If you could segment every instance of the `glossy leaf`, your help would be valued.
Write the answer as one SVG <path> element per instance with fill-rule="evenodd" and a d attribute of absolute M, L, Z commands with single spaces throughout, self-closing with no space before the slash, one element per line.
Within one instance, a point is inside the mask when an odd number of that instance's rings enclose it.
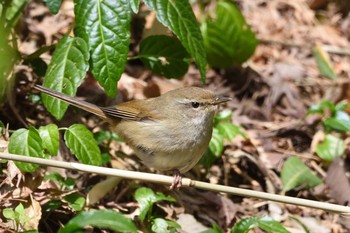
<path fill-rule="evenodd" d="M 15 131 L 11 136 L 8 148 L 9 152 L 15 154 L 28 156 L 40 158 L 46 158 L 45 154 L 43 153 L 42 142 L 38 131 L 34 127 L 29 127 L 29 129 L 20 129 Z M 16 166 L 23 172 L 32 172 L 36 170 L 39 166 L 39 165 L 31 163 L 21 162 L 15 162 Z"/>
<path fill-rule="evenodd" d="M 215 128 L 214 127 L 211 140 L 209 144 L 209 150 L 217 157 L 221 156 L 222 153 L 224 148 L 223 140 L 224 138 L 222 134 L 220 134 L 219 130 Z"/>
<path fill-rule="evenodd" d="M 76 216 L 67 223 L 63 228 L 59 230 L 59 233 L 71 233 L 76 232 L 85 227 L 89 226 L 112 230 L 116 232 L 129 232 L 136 233 L 137 229 L 134 223 L 129 219 L 124 216 L 120 213 L 112 210 L 92 210 L 87 212 L 83 212 Z"/>
<path fill-rule="evenodd" d="M 11 0 L 7 10 L 6 11 L 6 20 L 8 24 L 9 25 L 5 25 L 9 28 L 11 28 L 15 27 L 22 14 L 23 13 L 21 13 L 27 4 L 28 2 L 28 0 Z"/>
<path fill-rule="evenodd" d="M 187 72 L 189 65 L 189 59 L 190 57 L 186 50 L 179 41 L 179 40 L 173 37 L 162 35 L 148 37 L 141 42 L 140 47 L 140 54 L 142 62 L 151 70 L 155 73 L 168 78 L 178 78 L 183 76 Z"/>
<path fill-rule="evenodd" d="M 57 155 L 58 151 L 59 141 L 59 136 L 58 129 L 57 125 L 53 124 L 48 124 L 50 125 L 43 126 L 39 128 L 39 133 L 42 140 L 43 149 L 47 150 L 51 155 Z"/>
<path fill-rule="evenodd" d="M 138 188 L 135 193 L 135 198 L 139 204 L 140 211 L 139 218 L 141 221 L 145 220 L 146 215 L 148 214 L 154 204 L 157 202 L 165 200 L 166 201 L 175 201 L 174 197 L 169 196 L 165 196 L 164 194 L 159 192 L 155 193 L 154 193 L 152 189 L 144 187 L 140 188 Z"/>
<path fill-rule="evenodd" d="M 75 0 L 75 8 L 74 8 L 76 19 L 76 35 L 85 39 L 90 46 L 91 50 L 91 71 L 93 75 L 105 89 L 108 95 L 115 96 L 117 90 L 116 85 L 122 74 L 127 60 L 127 55 L 129 50 L 130 36 L 130 31 L 131 9 L 129 0 L 115 0 L 111 1 L 91 0 Z"/>
<path fill-rule="evenodd" d="M 217 129 L 218 129 L 220 134 L 225 138 L 230 141 L 232 141 L 236 136 L 240 135 L 244 138 L 247 138 L 247 135 L 240 126 L 234 125 L 232 123 L 228 122 L 222 122 L 217 125 Z"/>
<path fill-rule="evenodd" d="M 348 131 L 350 131 L 350 117 L 346 112 L 342 111 L 336 111 L 333 117 L 328 118 L 323 121 L 323 125 L 324 124 L 326 128 L 329 128 L 343 132 Z"/>
<path fill-rule="evenodd" d="M 335 72 L 329 59 L 329 58 L 328 54 L 324 51 L 320 45 L 317 45 L 313 50 L 313 54 L 315 58 L 318 68 L 321 74 L 322 75 L 329 79 L 331 79 L 333 80 L 337 78 L 337 76 Z"/>
<path fill-rule="evenodd" d="M 158 21 L 170 29 L 179 39 L 182 44 L 193 58 L 198 66 L 203 82 L 205 82 L 206 64 L 207 64 L 205 50 L 202 36 L 197 22 L 191 6 L 188 0 L 144 0 L 144 3 L 151 9 L 156 11 Z"/>
<path fill-rule="evenodd" d="M 74 96 L 78 87 L 82 82 L 88 69 L 88 61 L 89 57 L 88 50 L 88 46 L 82 38 L 73 38 L 65 35 L 60 41 L 57 46 L 47 70 L 44 81 L 43 86 L 47 87 L 53 90 L 64 93 L 71 96 Z M 42 99 L 45 106 L 50 113 L 58 120 L 62 118 L 68 106 L 68 104 L 45 94 L 42 94 Z"/>
<path fill-rule="evenodd" d="M 344 154 L 345 150 L 345 144 L 343 140 L 332 135 L 328 134 L 322 142 L 316 146 L 316 152 L 319 157 L 326 161 L 330 162 L 337 157 L 341 156 Z"/>
<path fill-rule="evenodd" d="M 96 165 L 100 165 L 102 162 L 101 153 L 96 141 L 93 136 L 93 134 L 83 125 L 79 124 L 75 124 L 70 126 L 65 133 L 64 138 L 67 146 L 71 151 L 75 155 L 79 161 L 85 164 Z"/>
<path fill-rule="evenodd" d="M 224 1 L 218 1 L 214 19 L 209 18 L 201 25 L 201 29 L 207 54 L 208 63 L 213 67 L 223 68 L 227 68 L 235 64 L 240 64 L 249 59 L 254 52 L 258 42 L 254 34 L 238 9 L 232 2 Z"/>
<path fill-rule="evenodd" d="M 265 232 L 272 233 L 290 233 L 283 225 L 278 222 L 267 217 L 249 217 L 251 218 L 246 218 L 241 220 L 231 229 L 231 233 L 247 233 L 251 230 L 258 227 L 265 231 Z"/>
<path fill-rule="evenodd" d="M 62 3 L 62 0 L 44 0 L 45 3 L 49 9 L 53 14 L 57 14 L 59 10 Z"/>
<path fill-rule="evenodd" d="M 298 157 L 294 156 L 292 157 L 291 157 L 286 161 L 285 162 L 281 172 L 281 178 L 283 185 L 283 191 L 286 192 L 297 187 L 302 186 L 306 188 L 311 188 L 318 185 L 322 183 L 322 180 L 311 172 L 311 171 Z"/>
<path fill-rule="evenodd" d="M 85 204 L 85 198 L 77 193 L 71 193 L 71 194 L 64 196 L 63 199 L 68 202 L 69 206 L 70 206 L 76 211 L 81 211 L 83 208 Z"/>

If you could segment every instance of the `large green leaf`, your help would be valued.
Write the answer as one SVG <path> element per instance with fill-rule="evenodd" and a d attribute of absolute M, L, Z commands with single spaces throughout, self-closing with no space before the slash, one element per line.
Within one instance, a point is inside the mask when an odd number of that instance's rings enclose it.
<path fill-rule="evenodd" d="M 67 223 L 63 228 L 59 230 L 59 233 L 66 233 L 81 232 L 79 230 L 85 227 L 90 226 L 113 230 L 113 231 L 117 232 L 129 232 L 136 233 L 137 229 L 134 223 L 129 219 L 120 213 L 112 210 L 92 210 L 87 212 L 83 212 L 76 216 Z"/>
<path fill-rule="evenodd" d="M 316 152 L 318 156 L 324 160 L 329 162 L 338 157 L 343 155 L 345 151 L 345 144 L 343 140 L 334 136 L 330 134 L 328 134 L 322 142 L 316 146 Z"/>
<path fill-rule="evenodd" d="M 192 9 L 190 4 L 188 0 L 144 0 L 144 2 L 150 9 L 155 10 L 157 14 L 157 18 L 160 22 L 171 30 L 179 39 L 182 44 L 188 52 L 194 59 L 198 66 L 203 82 L 205 82 L 206 58 L 205 50 L 201 33 L 199 27 Z"/>
<path fill-rule="evenodd" d="M 15 131 L 11 136 L 8 148 L 9 152 L 15 154 L 28 156 L 40 158 L 45 158 L 45 154 L 43 153 L 42 142 L 38 131 L 34 127 L 29 127 L 29 129 L 20 129 Z M 20 162 L 15 162 L 16 166 L 22 171 L 27 172 L 32 172 L 36 170 L 40 165 L 30 163 Z"/>
<path fill-rule="evenodd" d="M 159 192 L 155 193 L 154 193 L 152 189 L 144 187 L 140 188 L 138 188 L 135 193 L 135 198 L 139 204 L 140 212 L 139 218 L 142 222 L 151 209 L 154 203 L 165 200 L 168 201 L 175 201 L 174 197 L 169 196 L 165 196 L 164 194 Z"/>
<path fill-rule="evenodd" d="M 43 126 L 39 128 L 39 133 L 42 140 L 43 146 L 43 148 L 47 150 L 51 155 L 57 155 L 58 151 L 59 141 L 59 136 L 58 129 L 57 125 L 53 124 L 48 124 L 50 125 Z"/>
<path fill-rule="evenodd" d="M 238 9 L 233 3 L 226 1 L 218 1 L 214 19 L 207 19 L 201 26 L 201 30 L 203 35 L 205 47 L 207 54 L 208 63 L 213 67 L 223 68 L 227 68 L 235 64 L 240 64 L 246 61 L 254 52 L 258 42 L 254 34 Z"/>
<path fill-rule="evenodd" d="M 88 46 L 82 38 L 73 38 L 65 35 L 60 41 L 57 46 L 47 70 L 44 81 L 43 86 L 66 94 L 71 96 L 75 95 L 77 88 L 81 83 L 88 69 L 88 61 L 89 59 Z M 61 101 L 56 98 L 51 97 L 45 94 L 42 94 L 43 103 L 50 113 L 58 119 L 61 119 L 68 107 L 68 104 Z"/>
<path fill-rule="evenodd" d="M 120 78 L 125 66 L 129 49 L 130 37 L 130 31 L 131 9 L 129 0 L 113 0 L 109 1 L 95 0 L 75 0 L 76 31 L 76 35 L 84 38 L 91 48 L 91 71 L 94 76 L 105 89 L 108 95 L 115 96 L 117 88 L 116 87 L 117 82 Z"/>
<path fill-rule="evenodd" d="M 189 64 L 189 55 L 186 50 L 179 41 L 179 40 L 173 37 L 162 35 L 148 37 L 141 42 L 140 47 L 140 55 L 143 62 L 147 67 L 155 73 L 164 76 L 168 78 L 178 78 L 182 76 L 187 72 Z"/>
<path fill-rule="evenodd" d="M 290 190 L 299 186 L 303 186 L 306 188 L 311 188 L 318 185 L 322 183 L 322 180 L 311 172 L 311 171 L 298 157 L 294 156 L 292 157 L 291 157 L 285 162 L 281 172 L 281 178 L 283 185 L 283 191 L 286 192 Z"/>
<path fill-rule="evenodd" d="M 64 135 L 65 141 L 67 146 L 77 158 L 80 161 L 85 164 L 96 165 L 101 165 L 102 161 L 101 153 L 96 141 L 93 136 L 93 135 L 84 125 L 78 124 L 74 124 L 68 128 Z"/>

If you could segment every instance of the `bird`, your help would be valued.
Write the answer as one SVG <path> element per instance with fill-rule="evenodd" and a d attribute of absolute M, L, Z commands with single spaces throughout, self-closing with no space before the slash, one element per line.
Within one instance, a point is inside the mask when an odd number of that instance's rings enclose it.
<path fill-rule="evenodd" d="M 153 98 L 138 100 L 134 100 L 107 107 L 102 107 L 62 93 L 35 84 L 34 89 L 52 97 L 56 98 L 91 113 L 96 115 L 109 123 L 112 131 L 117 133 L 133 150 L 142 163 L 159 171 L 174 171 L 174 180 L 169 189 L 177 189 L 181 187 L 182 174 L 193 168 L 199 161 L 207 149 L 212 136 L 213 124 L 213 118 L 218 105 L 231 100 L 231 98 L 216 95 L 213 91 L 198 87 L 186 87 L 175 89 Z"/>

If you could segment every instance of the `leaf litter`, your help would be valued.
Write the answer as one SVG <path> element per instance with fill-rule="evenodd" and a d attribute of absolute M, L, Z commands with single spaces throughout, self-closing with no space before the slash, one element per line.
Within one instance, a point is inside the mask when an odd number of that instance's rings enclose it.
<path fill-rule="evenodd" d="M 328 46 L 349 50 L 349 17 L 341 17 L 337 11 L 334 3 L 330 3 L 320 10 L 312 10 L 308 5 L 312 1 L 300 0 L 291 1 L 281 0 L 238 0 L 237 2 L 248 23 L 261 41 L 253 57 L 240 69 L 221 71 L 208 70 L 208 87 L 221 94 L 229 95 L 235 99 L 227 106 L 234 109 L 233 122 L 244 127 L 249 136 L 247 140 L 236 142 L 226 142 L 223 156 L 210 169 L 210 176 L 203 167 L 197 166 L 188 176 L 194 179 L 219 183 L 232 186 L 277 193 L 281 192 L 283 188 L 279 177 L 284 163 L 291 155 L 298 155 L 312 170 L 313 174 L 318 174 L 316 167 L 327 172 L 325 182 L 328 187 L 317 194 L 317 188 L 308 190 L 298 189 L 290 191 L 288 195 L 342 204 L 349 204 L 349 161 L 347 148 L 346 159 L 338 158 L 330 164 L 324 164 L 314 153 L 312 142 L 313 135 L 321 129 L 318 125 L 321 119 L 310 116 L 304 121 L 308 107 L 325 99 L 338 102 L 344 99 L 350 101 L 349 86 L 350 56 L 329 52 L 330 60 L 338 77 L 335 81 L 328 80 L 320 76 L 312 51 L 316 43 L 330 50 Z M 178 221 L 190 232 L 188 225 L 195 225 L 198 231 L 211 227 L 214 223 L 227 230 L 237 221 L 246 217 L 267 215 L 283 222 L 290 232 L 302 232 L 302 225 L 307 226 L 311 232 L 330 232 L 345 233 L 350 231 L 349 218 L 322 211 L 287 205 L 275 204 L 259 200 L 186 189 L 173 193 L 157 185 L 126 181 L 117 181 L 118 186 L 102 194 L 95 194 L 92 207 L 97 208 L 109 207 L 131 215 L 138 212 L 133 194 L 136 187 L 147 186 L 176 197 L 177 203 L 158 203 L 156 207 L 163 215 Z M 156 96 L 174 88 L 191 85 L 200 85 L 200 74 L 192 65 L 183 80 L 168 80 L 154 75 L 138 64 L 130 62 L 119 84 L 120 94 L 115 100 L 107 99 L 91 76 L 86 79 L 78 94 L 91 102 L 109 105 L 136 98 L 146 98 Z M 58 200 L 69 191 L 58 190 L 55 182 L 42 180 L 46 170 L 40 170 L 34 174 L 23 176 L 10 161 L 1 176 L 1 209 L 15 207 L 20 202 L 26 203 L 28 208 L 39 217 L 40 208 L 54 200 Z M 23 54 L 29 54 L 41 47 L 55 42 L 70 30 L 74 15 L 72 1 L 64 1 L 59 15 L 52 16 L 45 6 L 34 1 L 29 4 L 22 28 L 28 32 L 27 38 L 22 40 L 19 48 Z M 111 154 L 110 164 L 124 161 L 129 169 L 151 172 L 148 168 L 133 160 L 132 153 L 125 145 L 114 141 L 109 144 L 105 140 L 100 146 Z M 41 108 L 36 106 L 34 111 L 25 111 L 32 107 L 23 96 L 29 92 L 25 91 L 17 95 L 16 107 L 24 119 L 37 125 L 43 125 L 54 120 Z M 74 211 L 67 205 L 63 205 L 49 213 L 43 212 L 41 219 L 51 218 L 40 225 L 41 229 L 57 230 L 61 223 L 65 223 L 74 215 Z M 77 180 L 76 189 L 85 195 L 91 190 L 104 184 L 105 177 L 62 171 L 64 177 L 73 177 Z M 66 126 L 81 122 L 86 123 L 95 132 L 108 129 L 105 125 L 98 122 L 89 115 L 75 112 L 71 108 L 59 125 Z M 58 160 L 70 161 L 72 158 L 67 150 L 60 148 Z M 33 81 L 33 77 L 29 77 L 25 71 L 22 87 Z M 23 127 L 20 123 L 8 120 L 12 129 Z M 41 57 L 48 62 L 52 54 L 46 53 Z"/>

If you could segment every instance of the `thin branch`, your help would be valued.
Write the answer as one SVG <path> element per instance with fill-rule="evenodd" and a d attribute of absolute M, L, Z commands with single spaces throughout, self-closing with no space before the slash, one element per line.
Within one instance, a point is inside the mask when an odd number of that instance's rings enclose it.
<path fill-rule="evenodd" d="M 109 176 L 115 176 L 127 179 L 131 179 L 152 182 L 170 185 L 173 181 L 173 177 L 169 176 L 132 171 L 109 168 L 80 164 L 81 163 L 65 162 L 52 160 L 12 154 L 0 152 L 0 158 L 10 160 L 33 163 L 55 167 L 86 172 L 99 174 Z M 350 215 L 350 207 L 322 202 L 315 201 L 304 199 L 279 195 L 232 187 L 207 183 L 193 180 L 186 178 L 182 178 L 182 186 L 193 187 L 200 189 L 218 192 L 222 192 L 240 196 L 251 197 L 283 203 L 313 208 L 320 209 L 345 215 Z"/>

